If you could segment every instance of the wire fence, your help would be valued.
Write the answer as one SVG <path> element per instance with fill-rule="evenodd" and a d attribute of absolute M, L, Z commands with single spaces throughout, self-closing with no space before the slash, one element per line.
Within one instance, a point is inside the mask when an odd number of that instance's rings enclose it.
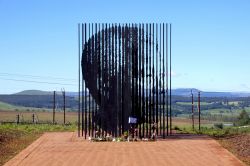
<path fill-rule="evenodd" d="M 53 112 L 51 111 L 52 112 L 44 111 L 46 112 L 40 111 L 33 112 L 23 111 L 0 111 L 0 123 L 12 123 L 23 124 L 21 123 L 30 124 L 53 124 Z M 65 112 L 65 124 L 73 124 L 77 123 L 77 112 L 67 112 L 69 111 Z M 55 114 L 55 119 L 54 124 L 64 124 L 64 112 L 60 111 L 61 112 L 56 111 Z"/>

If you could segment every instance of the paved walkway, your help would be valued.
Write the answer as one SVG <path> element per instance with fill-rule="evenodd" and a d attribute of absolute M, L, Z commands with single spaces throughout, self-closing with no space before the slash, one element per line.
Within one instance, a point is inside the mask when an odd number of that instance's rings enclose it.
<path fill-rule="evenodd" d="M 24 150 L 4 165 L 7 166 L 82 166 L 137 166 L 192 166 L 238 166 L 243 165 L 240 161 L 225 149 L 223 148 L 214 140 L 204 136 L 184 136 L 172 138 L 163 141 L 149 142 L 91 142 L 85 141 L 76 137 L 75 133 L 69 132 L 46 133 Z"/>

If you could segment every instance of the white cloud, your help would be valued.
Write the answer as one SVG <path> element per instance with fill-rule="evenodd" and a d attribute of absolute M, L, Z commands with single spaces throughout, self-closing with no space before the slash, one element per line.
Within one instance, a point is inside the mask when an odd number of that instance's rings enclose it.
<path fill-rule="evenodd" d="M 171 76 L 174 77 L 187 76 L 187 73 L 183 73 L 182 75 L 182 73 L 178 73 L 172 70 L 171 72 Z"/>
<path fill-rule="evenodd" d="M 250 91 L 250 87 L 246 84 L 242 83 L 244 84 L 240 84 L 240 90 L 243 91 Z"/>

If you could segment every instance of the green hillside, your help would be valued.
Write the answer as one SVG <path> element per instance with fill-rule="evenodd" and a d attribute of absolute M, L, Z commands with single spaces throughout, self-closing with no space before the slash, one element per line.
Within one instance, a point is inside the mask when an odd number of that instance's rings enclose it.
<path fill-rule="evenodd" d="M 30 110 L 39 111 L 43 110 L 50 111 L 49 109 L 45 108 L 41 109 L 43 108 L 40 108 L 29 107 L 17 106 L 13 105 L 3 102 L 0 101 L 0 111 L 18 111 L 16 110 L 21 111 L 25 111 Z"/>
<path fill-rule="evenodd" d="M 25 109 L 25 107 L 17 106 L 16 106 L 3 102 L 0 101 L 0 110 L 13 110 L 13 111 L 17 109 Z"/>

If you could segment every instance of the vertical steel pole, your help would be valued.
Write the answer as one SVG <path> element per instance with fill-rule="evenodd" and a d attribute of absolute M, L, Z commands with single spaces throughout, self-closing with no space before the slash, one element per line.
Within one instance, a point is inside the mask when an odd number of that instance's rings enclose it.
<path fill-rule="evenodd" d="M 55 90 L 53 93 L 53 124 L 55 124 Z"/>
<path fill-rule="evenodd" d="M 169 94 L 168 89 L 169 83 L 168 85 L 169 81 L 169 78 L 168 80 L 169 75 L 168 66 L 168 24 L 166 24 L 166 75 L 165 73 L 166 79 L 166 91 L 167 97 L 166 95 L 167 101 L 166 100 L 167 107 L 166 105 L 167 109 L 167 137 L 169 134 L 169 103 L 168 94 Z"/>
<path fill-rule="evenodd" d="M 152 114 L 151 107 L 152 109 L 151 103 L 152 105 L 151 96 L 151 89 L 152 91 L 151 83 L 151 79 L 152 75 L 151 70 L 151 42 L 152 44 L 151 38 L 152 40 L 151 35 L 151 22 L 149 25 L 149 75 L 148 73 L 149 80 L 149 84 L 148 88 L 149 92 L 149 135 L 151 138 L 151 122 L 152 124 L 151 119 L 152 118 L 151 115 Z"/>
<path fill-rule="evenodd" d="M 95 44 L 94 29 L 94 25 L 92 22 L 91 27 L 92 31 L 91 29 L 92 40 L 91 38 L 92 42 L 91 53 L 92 62 L 91 69 L 92 71 L 91 72 L 93 76 L 95 74 L 94 70 L 95 72 L 95 65 L 94 67 L 95 61 Z M 92 104 L 91 111 L 91 137 L 95 136 L 94 135 L 94 118 L 93 120 L 95 111 L 94 101 L 95 103 L 93 95 L 95 94 L 92 94 L 91 97 L 91 106 Z"/>
<path fill-rule="evenodd" d="M 84 85 L 83 72 L 82 74 L 82 95 L 81 96 L 82 104 L 81 109 L 82 107 L 81 111 L 82 109 L 82 119 L 81 132 L 83 138 L 84 128 L 84 107 L 85 103 L 84 98 Z M 83 57 L 84 43 L 84 27 L 82 23 L 82 30 L 81 28 L 82 32 L 82 44 L 81 42 L 82 46 L 82 55 Z M 83 68 L 83 64 L 82 62 L 82 66 Z"/>
<path fill-rule="evenodd" d="M 162 73 L 163 81 L 163 87 L 162 91 L 163 95 L 163 137 L 165 140 L 165 70 L 164 61 L 165 57 L 164 59 L 165 54 L 164 49 L 165 45 L 164 44 L 165 37 L 164 33 L 165 29 L 164 22 L 163 24 L 163 34 L 162 39 L 163 37 L 163 43 L 162 47 L 163 49 L 163 56 L 162 54 L 163 58 L 162 63 L 163 69 L 161 75 Z"/>
<path fill-rule="evenodd" d="M 104 91 L 105 96 L 106 98 L 107 96 L 107 90 L 108 90 L 106 86 L 107 86 L 108 80 L 108 69 L 109 71 L 108 66 L 108 26 L 106 22 L 105 24 L 105 32 L 104 30 L 105 34 L 104 33 L 105 37 L 105 42 L 104 40 L 105 48 L 105 60 L 104 58 L 105 65 L 104 80 L 105 80 L 104 82 L 106 85 Z M 103 121 L 105 134 L 106 137 L 107 131 L 107 123 L 104 122 L 108 120 L 106 119 L 104 119 Z M 104 103 L 104 107 L 106 107 L 106 105 L 108 104 Z M 103 99 L 106 100 L 105 98 Z"/>
<path fill-rule="evenodd" d="M 143 83 L 142 88 L 142 102 L 143 102 L 142 106 L 142 110 L 143 124 L 143 139 L 145 136 L 145 64 L 144 49 L 145 44 L 144 35 L 144 24 L 142 24 L 142 85 Z"/>
<path fill-rule="evenodd" d="M 85 140 L 87 136 L 87 106 L 88 108 L 87 101 L 87 93 L 86 80 L 83 82 L 85 83 L 84 90 L 84 97 L 83 95 L 84 99 L 84 107 L 85 105 L 84 110 L 84 115 L 85 113 L 84 120 L 85 122 L 84 129 Z M 87 44 L 87 36 L 86 38 L 87 34 L 87 25 L 85 22 L 84 27 L 84 43 Z M 85 49 L 86 49 L 85 52 L 87 51 L 88 47 L 87 45 L 84 45 Z M 88 59 L 87 58 L 87 56 L 88 56 L 86 52 L 84 56 L 84 58 Z M 85 70 L 87 70 L 87 66 L 83 66 Z M 84 74 L 87 75 L 87 73 Z"/>
<path fill-rule="evenodd" d="M 140 101 L 139 96 L 140 98 L 139 91 L 139 76 L 138 78 L 139 70 L 139 44 L 138 46 L 139 42 L 139 38 L 138 34 L 139 34 L 138 28 L 138 24 L 135 24 L 135 28 L 134 32 L 135 30 L 133 37 L 134 35 L 134 39 L 133 43 L 135 48 L 134 50 L 135 58 L 134 57 L 135 65 L 135 72 L 136 82 L 135 89 L 136 87 L 135 97 L 135 101 L 136 105 L 135 112 L 136 116 L 138 119 L 139 121 L 140 115 L 140 109 L 139 105 Z M 138 125 L 138 121 L 137 123 L 137 127 L 136 125 L 137 130 L 136 132 L 136 136 L 138 136 L 138 130 L 139 126 Z"/>
<path fill-rule="evenodd" d="M 152 109 L 153 113 L 152 111 L 153 116 L 152 114 L 153 118 L 153 134 L 154 134 L 156 129 L 155 126 L 155 114 L 156 116 L 155 111 L 155 63 L 154 63 L 155 61 L 154 50 L 155 52 L 154 48 L 155 46 L 154 41 L 155 43 L 154 37 L 155 39 L 155 32 L 154 34 L 155 28 L 155 26 L 153 22 L 152 29 L 152 60 L 153 58 L 152 65 L 152 78 L 153 84 L 151 88 L 152 88 Z"/>
<path fill-rule="evenodd" d="M 91 62 L 91 68 L 90 66 L 91 70 L 91 75 L 94 75 L 94 62 L 95 64 L 94 60 L 95 61 L 94 57 L 95 59 L 94 51 L 95 53 L 94 48 L 94 41 L 93 30 L 94 32 L 93 27 L 93 23 L 91 23 L 91 38 L 90 36 L 91 42 L 91 50 L 90 48 L 91 52 L 90 50 Z M 91 119 L 90 117 L 90 123 L 91 127 L 90 132 L 91 137 L 93 137 L 93 133 L 94 129 L 93 123 L 94 107 L 94 97 L 93 99 L 94 92 L 92 92 L 91 95 L 91 106 L 90 111 L 91 109 L 90 115 Z"/>
<path fill-rule="evenodd" d="M 111 77 L 112 72 L 110 71 L 112 71 L 111 60 L 112 56 L 111 55 L 111 29 L 110 22 L 108 25 L 108 29 L 107 34 L 108 32 L 107 36 L 108 34 L 108 99 L 110 103 L 111 94 L 109 93 L 113 93 L 110 91 L 112 91 L 110 87 L 111 87 L 111 79 L 112 75 Z M 111 126 L 107 126 L 108 128 L 108 130 L 109 134 L 113 135 L 113 131 L 112 124 L 114 119 L 112 116 L 111 121 Z M 112 107 L 111 112 L 113 115 L 113 109 Z"/>
<path fill-rule="evenodd" d="M 102 55 L 101 57 L 102 61 L 101 59 L 102 63 L 102 70 L 101 68 L 102 73 L 101 78 L 102 76 L 102 82 L 101 86 L 102 84 L 101 95 L 101 113 L 100 124 L 102 138 L 104 135 L 104 125 L 103 121 L 105 120 L 103 120 L 104 108 L 103 110 L 104 106 L 104 92 L 105 94 L 104 87 L 104 75 L 105 77 L 104 73 L 105 69 L 104 71 L 105 63 L 104 59 L 105 57 L 105 44 L 104 46 L 105 42 L 105 27 L 103 22 L 102 26 L 101 37 L 102 37 L 101 42 L 102 40 L 102 52 L 101 56 Z"/>
<path fill-rule="evenodd" d="M 66 103 L 65 90 L 63 92 L 63 99 L 64 107 L 63 105 L 64 115 L 64 124 L 65 126 L 66 116 L 65 118 L 66 114 Z"/>
<path fill-rule="evenodd" d="M 95 35 L 94 33 L 95 37 L 95 63 L 97 66 L 97 68 L 95 68 L 95 74 L 97 77 L 97 79 L 96 82 L 97 80 L 96 87 L 100 87 L 99 86 L 99 54 L 98 56 L 99 52 L 99 50 L 98 43 L 99 45 L 98 38 L 98 27 L 96 22 L 95 25 Z M 98 124 L 97 121 L 98 104 L 98 100 L 96 97 L 95 104 L 95 111 L 94 115 L 95 115 L 93 120 L 94 122 L 94 137 L 96 137 L 97 125 Z M 99 97 L 98 90 L 97 90 L 95 95 Z M 100 88 L 96 88 L 98 89 Z"/>
<path fill-rule="evenodd" d="M 122 136 L 123 132 L 123 125 L 122 127 L 123 121 L 123 65 L 124 67 L 123 62 L 123 25 L 120 25 L 119 23 L 119 55 L 120 63 L 119 63 L 120 65 L 119 70 L 120 74 L 119 78 L 120 76 L 120 84 L 119 82 L 120 86 L 119 88 L 120 90 L 120 102 L 119 100 L 120 106 L 120 132 Z"/>
<path fill-rule="evenodd" d="M 139 56 L 138 63 L 139 63 L 138 70 L 137 74 L 139 78 L 139 101 L 138 106 L 140 111 L 140 115 L 139 128 L 139 138 L 141 138 L 142 137 L 141 132 L 142 115 L 141 99 L 141 25 L 139 22 L 138 29 L 139 27 L 138 32 L 138 36 L 139 42 L 138 40 L 139 45 L 138 43 L 139 49 L 138 47 L 139 52 Z"/>
<path fill-rule="evenodd" d="M 90 111 L 91 107 L 91 101 L 90 88 L 88 88 L 88 93 L 89 97 L 88 104 L 88 134 L 90 138 L 91 130 L 90 132 L 91 128 L 91 122 L 90 117 L 91 119 L 90 113 L 91 115 Z M 89 58 L 88 62 L 91 61 L 91 53 L 90 55 L 91 49 L 91 43 L 89 39 L 88 46 L 88 51 L 87 55 L 88 53 L 88 58 Z M 91 27 L 89 22 L 88 31 L 88 35 L 89 33 L 88 37 L 90 40 L 90 31 Z M 91 66 L 89 66 L 90 73 L 87 74 L 91 74 Z"/>
<path fill-rule="evenodd" d="M 116 104 L 116 92 L 115 94 L 116 89 L 115 80 L 114 81 L 115 76 L 114 65 L 115 61 L 114 48 L 115 50 L 114 41 L 115 43 L 114 38 L 114 24 L 111 24 L 111 29 L 108 31 L 111 31 L 110 35 L 111 45 L 111 54 L 110 52 L 111 56 L 111 77 L 110 82 L 111 88 L 112 90 L 110 95 L 112 99 L 113 97 L 114 103 L 113 101 L 114 105 L 114 108 L 112 108 L 113 115 L 112 130 L 112 135 L 116 137 L 117 136 L 116 133 L 116 127 L 115 129 L 116 123 L 116 113 L 117 109 Z"/>
<path fill-rule="evenodd" d="M 35 114 L 33 112 L 32 117 L 32 122 L 34 125 L 35 121 Z"/>
<path fill-rule="evenodd" d="M 115 103 L 115 109 L 116 107 L 115 114 L 115 127 L 114 125 L 115 129 L 115 134 L 116 138 L 118 136 L 120 137 L 121 135 L 119 133 L 119 103 L 118 105 L 119 101 L 119 93 L 118 89 L 119 85 L 118 87 L 119 78 L 117 70 L 118 68 L 118 59 L 117 44 L 118 46 L 117 39 L 117 24 L 114 24 L 113 31 L 113 35 L 112 35 L 114 39 L 113 40 L 114 42 L 112 43 L 116 46 L 113 47 L 115 47 L 113 52 L 114 56 L 113 59 L 114 57 L 114 63 L 113 65 L 115 78 L 114 83 L 115 81 L 115 98 L 116 96 Z"/>
<path fill-rule="evenodd" d="M 130 80 L 132 79 L 133 81 L 132 75 L 132 54 L 131 39 L 131 25 L 129 22 L 128 26 L 128 30 L 127 28 L 128 34 L 127 32 L 128 48 L 127 54 L 128 58 L 128 79 Z M 132 104 L 132 116 L 134 112 L 133 112 L 134 110 L 133 109 L 133 99 L 129 101 L 129 105 L 131 106 Z M 132 95 L 132 91 L 133 87 L 131 90 L 131 86 L 129 89 L 129 94 Z M 132 132 L 132 137 L 134 137 L 133 133 Z M 132 83 L 132 88 L 133 86 L 133 82 Z"/>
<path fill-rule="evenodd" d="M 135 85 L 134 78 L 134 55 L 133 50 L 134 52 L 134 47 L 131 43 L 133 43 L 133 28 L 134 28 L 133 25 L 134 27 L 133 23 L 131 28 L 129 28 L 129 31 L 132 35 L 129 35 L 130 47 L 130 51 L 131 49 L 132 54 L 130 54 L 131 58 L 131 63 L 130 61 L 131 67 L 131 71 L 132 75 L 131 73 L 132 85 L 132 97 L 131 95 L 132 99 L 132 115 L 134 118 L 135 106 L 135 97 L 134 92 L 135 94 L 134 83 Z M 132 45 L 132 47 L 130 46 Z M 131 41 L 132 39 L 132 42 Z"/>
<path fill-rule="evenodd" d="M 121 82 L 122 78 L 121 79 L 122 74 L 122 70 L 121 57 L 121 27 L 119 23 L 118 28 L 118 63 L 119 61 L 118 65 L 119 63 L 118 67 L 119 66 L 117 70 L 119 71 L 117 71 L 118 73 L 118 95 L 119 93 L 118 97 L 119 101 L 118 99 L 119 119 L 119 124 L 118 122 L 119 130 L 119 136 L 123 135 L 122 134 L 121 122 L 122 120 L 121 112 L 122 108 L 121 109 L 122 104 L 121 100 L 122 90 Z"/>
<path fill-rule="evenodd" d="M 199 132 L 200 130 L 200 126 L 201 126 L 200 122 L 201 124 L 200 119 L 201 114 L 200 105 L 200 92 L 198 92 L 198 104 L 199 118 Z"/>
<path fill-rule="evenodd" d="M 172 46 L 171 48 L 172 42 L 172 24 L 170 24 L 170 135 L 172 135 Z"/>
<path fill-rule="evenodd" d="M 17 114 L 17 119 L 16 123 L 19 124 L 20 120 L 20 116 L 21 115 Z"/>
<path fill-rule="evenodd" d="M 192 104 L 192 128 L 194 132 L 194 102 L 192 90 L 191 90 Z"/>
<path fill-rule="evenodd" d="M 149 137 L 148 132 L 148 104 L 149 100 L 148 102 L 149 97 L 148 88 L 148 41 L 149 43 L 148 38 L 148 22 L 146 25 L 146 135 L 147 139 Z"/>
<path fill-rule="evenodd" d="M 99 51 L 98 58 L 99 62 L 97 63 L 99 63 L 98 68 L 99 82 L 98 80 L 99 85 L 97 86 L 99 86 L 98 91 L 99 102 L 98 109 L 98 133 L 100 137 L 101 127 L 100 121 L 101 117 L 101 107 L 102 99 L 101 95 L 102 95 L 101 89 L 101 85 L 102 71 L 102 65 L 101 61 L 102 55 L 101 50 L 102 50 L 101 46 L 102 48 L 101 42 L 102 44 L 101 39 L 101 33 L 102 35 L 101 31 L 102 32 L 100 27 L 100 23 L 98 23 L 99 35 L 98 34 Z"/>
<path fill-rule="evenodd" d="M 159 125 L 158 124 L 159 120 L 158 122 L 159 116 L 159 114 L 158 103 L 159 105 L 158 100 L 159 99 L 158 96 L 159 98 L 158 94 L 159 96 L 158 83 L 159 79 L 158 74 L 158 24 L 156 24 L 156 118 L 157 130 L 156 128 L 157 135 L 159 134 L 158 131 L 159 127 L 158 127 Z"/>
<path fill-rule="evenodd" d="M 121 34 L 121 48 L 122 46 L 121 50 L 122 48 L 121 56 L 122 66 L 121 71 L 122 69 L 121 74 L 121 93 L 122 91 L 121 100 L 121 123 L 122 135 L 124 132 L 124 115 L 123 117 L 124 111 L 124 75 L 125 67 L 124 60 L 125 62 L 124 57 L 125 52 L 124 50 L 125 46 L 124 41 L 124 34 L 125 36 L 124 29 L 124 24 L 122 25 Z"/>
<path fill-rule="evenodd" d="M 160 111 L 159 109 L 160 117 L 160 136 L 162 133 L 162 98 L 161 96 L 162 92 L 161 94 L 162 82 L 162 77 L 161 73 L 162 71 L 161 67 L 162 68 L 161 64 L 162 52 L 162 28 L 161 28 L 162 26 L 160 22 L 160 47 L 159 56 L 160 54 L 159 61 L 159 69 L 160 67 L 159 71 L 160 69 L 159 74 L 159 90 L 158 92 L 160 96 L 159 95 L 160 103 Z"/>
<path fill-rule="evenodd" d="M 79 64 L 78 69 L 78 82 L 79 80 L 78 85 L 78 137 L 80 137 L 80 24 L 78 24 L 78 66 Z M 54 122 L 54 117 L 53 119 L 53 124 Z"/>

